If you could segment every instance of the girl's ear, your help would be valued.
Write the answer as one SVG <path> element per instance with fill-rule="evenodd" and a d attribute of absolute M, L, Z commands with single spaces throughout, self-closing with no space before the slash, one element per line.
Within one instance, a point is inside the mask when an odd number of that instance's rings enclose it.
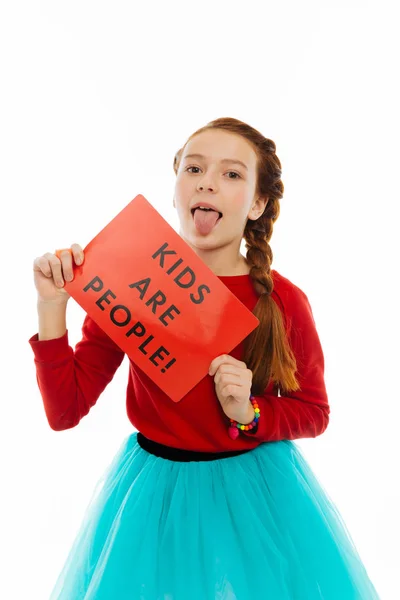
<path fill-rule="evenodd" d="M 257 198 L 256 202 L 253 205 L 249 213 L 248 217 L 252 220 L 257 220 L 263 213 L 268 203 L 268 198 L 266 197 L 264 198 Z"/>
<path fill-rule="evenodd" d="M 175 195 L 173 198 L 173 207 L 176 208 L 175 199 Z"/>

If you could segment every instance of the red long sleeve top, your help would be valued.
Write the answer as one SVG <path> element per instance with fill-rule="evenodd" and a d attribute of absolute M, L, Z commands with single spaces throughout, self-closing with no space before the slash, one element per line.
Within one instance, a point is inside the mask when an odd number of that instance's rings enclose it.
<path fill-rule="evenodd" d="M 311 437 L 316 437 L 324 432 L 328 424 L 330 412 L 324 378 L 324 357 L 310 303 L 302 290 L 275 270 L 271 270 L 275 288 L 271 296 L 282 312 L 291 347 L 297 359 L 297 375 L 301 389 L 283 396 L 278 394 L 277 387 L 272 380 L 263 395 L 257 397 L 261 412 L 261 416 L 256 433 L 242 432 L 236 440 L 230 439 L 227 432 L 229 420 L 223 412 L 215 392 L 214 378 L 207 375 L 176 404 L 139 368 L 129 359 L 129 375 L 126 394 L 127 415 L 134 428 L 152 440 L 169 446 L 191 450 L 215 452 L 256 447 L 260 442 Z M 125 354 L 95 322 L 86 314 L 82 328 L 82 337 L 73 350 L 68 341 L 68 331 L 60 338 L 39 341 L 37 333 L 29 339 L 34 355 L 37 380 L 50 428 L 59 431 L 75 427 L 94 405 L 122 362 Z M 219 276 L 219 279 L 252 311 L 258 299 L 249 275 Z M 229 353 L 239 360 L 243 360 L 243 341 Z"/>

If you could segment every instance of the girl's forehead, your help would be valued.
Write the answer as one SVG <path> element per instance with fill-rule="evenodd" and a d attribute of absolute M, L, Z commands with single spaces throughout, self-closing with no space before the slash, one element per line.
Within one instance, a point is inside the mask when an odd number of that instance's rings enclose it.
<path fill-rule="evenodd" d="M 237 161 L 242 162 L 245 168 L 250 169 L 256 164 L 256 154 L 251 145 L 241 136 L 222 131 L 208 131 L 198 134 L 187 143 L 183 150 L 182 155 L 183 160 L 194 158 L 210 161 L 231 162 Z"/>

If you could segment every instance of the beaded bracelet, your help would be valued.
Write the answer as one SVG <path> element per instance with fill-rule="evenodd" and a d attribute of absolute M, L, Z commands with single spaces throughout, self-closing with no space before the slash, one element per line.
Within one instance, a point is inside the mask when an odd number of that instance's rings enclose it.
<path fill-rule="evenodd" d="M 246 425 L 241 424 L 234 420 L 230 418 L 230 425 L 228 431 L 228 433 L 231 439 L 235 439 L 239 436 L 240 430 L 244 431 L 248 431 L 253 429 L 257 424 L 260 417 L 260 409 L 258 404 L 253 395 L 250 395 L 250 400 L 253 406 L 255 415 L 254 416 L 254 420 L 250 423 Z"/>

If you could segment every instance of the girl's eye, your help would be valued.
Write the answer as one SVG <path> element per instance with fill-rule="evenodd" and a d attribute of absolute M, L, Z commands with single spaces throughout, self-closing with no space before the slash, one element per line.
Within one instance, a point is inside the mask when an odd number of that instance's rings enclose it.
<path fill-rule="evenodd" d="M 233 171 L 229 171 L 228 173 L 232 173 L 237 177 L 228 177 L 231 179 L 237 179 L 241 177 L 239 174 Z M 185 170 L 188 171 L 191 169 L 199 169 L 199 167 L 194 166 L 186 168 L 188 169 Z"/>

